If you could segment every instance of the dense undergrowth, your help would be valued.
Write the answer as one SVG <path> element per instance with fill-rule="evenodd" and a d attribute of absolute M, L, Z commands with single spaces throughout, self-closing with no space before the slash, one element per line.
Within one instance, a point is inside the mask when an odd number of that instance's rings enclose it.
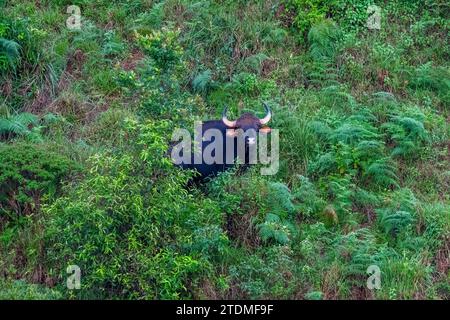
<path fill-rule="evenodd" d="M 279 299 L 450 299 L 450 204 L 450 148 L 449 4 L 445 1 L 330 1 L 308 0 L 264 1 L 201 1 L 179 0 L 153 1 L 58 1 L 1 1 L 0 38 L 0 298 L 35 299 L 49 298 L 168 299 L 274 298 Z M 173 127 L 191 127 L 194 121 L 218 118 L 226 104 L 234 116 L 250 110 L 262 115 L 261 100 L 273 107 L 272 127 L 280 130 L 280 169 L 275 176 L 261 176 L 257 170 L 227 172 L 201 186 L 185 187 L 191 175 L 172 166 L 166 155 Z M 67 266 L 78 265 L 82 271 L 80 291 L 66 289 Z M 66 7 L 72 4 L 81 6 L 81 30 L 68 30 Z M 381 289 L 368 290 L 366 269 L 373 264 L 381 269 Z M 366 28 L 369 4 L 381 7 L 381 30 Z"/>

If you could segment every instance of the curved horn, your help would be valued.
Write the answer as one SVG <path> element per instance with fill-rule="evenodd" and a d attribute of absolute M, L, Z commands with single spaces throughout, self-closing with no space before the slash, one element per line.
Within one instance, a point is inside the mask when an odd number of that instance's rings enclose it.
<path fill-rule="evenodd" d="M 230 128 L 235 128 L 236 124 L 236 121 L 232 121 L 228 120 L 226 115 L 227 111 L 227 106 L 226 106 L 223 111 L 222 116 L 222 120 L 225 125 Z"/>
<path fill-rule="evenodd" d="M 263 125 L 267 124 L 271 119 L 271 111 L 267 104 L 264 101 L 263 104 L 265 108 L 266 112 L 266 116 L 264 118 L 260 119 L 260 124 Z"/>

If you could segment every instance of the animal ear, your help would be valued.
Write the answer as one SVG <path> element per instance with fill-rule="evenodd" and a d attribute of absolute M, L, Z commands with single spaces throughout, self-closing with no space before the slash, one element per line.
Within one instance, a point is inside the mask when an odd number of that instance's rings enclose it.
<path fill-rule="evenodd" d="M 264 134 L 267 134 L 271 132 L 271 128 L 266 126 L 264 127 L 263 127 L 258 131 Z"/>
<path fill-rule="evenodd" d="M 238 130 L 232 129 L 227 129 L 226 131 L 226 135 L 229 137 L 236 137 L 238 133 Z"/>

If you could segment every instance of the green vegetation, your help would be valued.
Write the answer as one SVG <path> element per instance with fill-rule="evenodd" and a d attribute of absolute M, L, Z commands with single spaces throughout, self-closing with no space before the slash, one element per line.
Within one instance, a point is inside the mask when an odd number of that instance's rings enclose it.
<path fill-rule="evenodd" d="M 125 1 L 56 1 L 0 1 L 0 284 L 0 299 L 267 299 L 450 299 L 450 126 L 449 4 L 445 1 L 311 0 L 252 1 L 129 0 Z M 201 185 L 188 185 L 192 173 L 175 168 L 166 156 L 172 132 L 175 127 L 191 128 L 195 120 L 218 119 L 225 105 L 230 105 L 230 118 L 250 109 L 261 115 L 261 101 L 267 101 L 273 112 L 271 127 L 280 131 L 280 169 L 275 176 L 261 176 L 257 167 L 243 173 L 236 167 Z M 69 290 L 66 285 L 68 265 L 81 267 L 81 290 Z M 68 4 L 81 8 L 81 28 L 70 30 L 66 25 Z M 381 268 L 381 289 L 370 290 L 366 284 L 370 264 Z M 381 29 L 366 27 L 373 3 L 381 8 Z"/>

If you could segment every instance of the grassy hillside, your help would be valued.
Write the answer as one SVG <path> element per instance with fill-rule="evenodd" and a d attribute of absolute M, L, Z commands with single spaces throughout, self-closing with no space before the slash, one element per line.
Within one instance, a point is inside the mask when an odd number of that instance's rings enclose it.
<path fill-rule="evenodd" d="M 0 2 L 0 298 L 33 299 L 49 298 L 150 299 L 450 299 L 450 122 L 449 1 L 295 0 L 261 1 L 165 0 L 69 0 L 11 1 Z M 242 174 L 233 169 L 200 186 L 185 187 L 192 173 L 176 169 L 165 156 L 174 127 L 191 128 L 195 120 L 218 119 L 225 105 L 230 105 L 230 118 L 250 110 L 262 117 L 261 101 L 266 101 L 274 111 L 271 127 L 280 130 L 280 169 L 276 175 L 263 177 L 257 167 Z M 81 290 L 70 290 L 66 288 L 67 266 L 76 265 L 81 269 Z M 367 288 L 367 268 L 375 264 L 381 272 L 381 289 Z M 365 24 L 374 17 L 368 6 L 375 3 L 381 10 L 380 29 L 371 29 Z M 67 9 L 71 5 L 79 6 L 81 28 L 75 28 Z"/>

